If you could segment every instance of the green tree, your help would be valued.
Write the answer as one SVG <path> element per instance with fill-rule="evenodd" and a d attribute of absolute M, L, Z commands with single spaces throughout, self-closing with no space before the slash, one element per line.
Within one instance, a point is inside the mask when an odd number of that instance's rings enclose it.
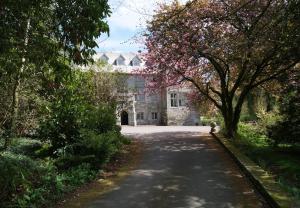
<path fill-rule="evenodd" d="M 110 15 L 110 9 L 106 0 L 76 0 L 72 1 L 66 0 L 5 0 L 0 3 L 0 43 L 1 47 L 0 52 L 0 78 L 5 96 L 4 98 L 7 108 L 2 110 L 5 117 L 2 122 L 4 127 L 8 130 L 8 135 L 5 144 L 6 148 L 9 142 L 9 137 L 16 135 L 17 131 L 17 120 L 19 116 L 20 98 L 20 91 L 22 83 L 26 81 L 26 78 L 30 77 L 34 74 L 39 75 L 45 71 L 52 70 L 59 74 L 59 62 L 71 64 L 86 64 L 91 60 L 91 56 L 95 53 L 94 49 L 97 45 L 96 40 L 103 32 L 109 33 L 109 29 L 105 18 Z M 5 88 L 10 90 L 6 93 Z"/>

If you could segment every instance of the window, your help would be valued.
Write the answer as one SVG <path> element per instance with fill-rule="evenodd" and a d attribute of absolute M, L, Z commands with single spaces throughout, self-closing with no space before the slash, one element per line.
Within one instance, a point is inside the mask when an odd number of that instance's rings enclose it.
<path fill-rule="evenodd" d="M 144 89 L 145 87 L 145 80 L 143 78 L 139 77 L 135 77 L 135 87 L 140 89 Z"/>
<path fill-rule="evenodd" d="M 183 94 L 179 96 L 178 103 L 179 106 L 186 106 L 186 100 L 184 95 Z"/>
<path fill-rule="evenodd" d="M 113 65 L 125 65 L 125 59 L 122 55 L 120 56 L 114 61 Z"/>
<path fill-rule="evenodd" d="M 170 97 L 171 95 L 171 107 L 178 107 L 178 97 L 177 93 L 171 93 Z"/>
<path fill-rule="evenodd" d="M 152 120 L 157 120 L 158 116 L 156 115 L 158 115 L 157 112 L 152 112 Z"/>
<path fill-rule="evenodd" d="M 149 98 L 150 102 L 158 102 L 159 98 L 157 94 L 153 94 L 149 96 Z"/>
<path fill-rule="evenodd" d="M 136 94 L 135 97 L 135 101 L 145 101 L 145 95 L 143 94 Z"/>
<path fill-rule="evenodd" d="M 139 120 L 144 120 L 144 113 L 142 112 L 138 112 L 136 116 L 136 119 Z"/>
<path fill-rule="evenodd" d="M 104 54 L 100 57 L 100 60 L 105 63 L 108 63 L 109 58 Z"/>
<path fill-rule="evenodd" d="M 130 62 L 131 67 L 132 66 L 140 66 L 140 63 L 133 60 Z"/>
<path fill-rule="evenodd" d="M 130 65 L 133 66 L 140 66 L 141 62 L 140 58 L 137 56 L 136 56 L 130 61 Z"/>

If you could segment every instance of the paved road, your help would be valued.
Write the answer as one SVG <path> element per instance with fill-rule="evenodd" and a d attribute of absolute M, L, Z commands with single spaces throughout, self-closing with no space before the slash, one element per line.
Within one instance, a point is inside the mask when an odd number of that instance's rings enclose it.
<path fill-rule="evenodd" d="M 190 208 L 247 207 L 254 207 L 252 208 L 264 207 L 260 197 L 256 194 L 249 183 L 240 172 L 236 165 L 232 160 L 217 142 L 207 134 L 210 128 L 204 127 L 145 127 L 124 127 L 121 131 L 125 134 L 129 134 L 143 140 L 145 144 L 145 148 L 142 160 L 139 166 L 125 179 L 119 185 L 110 192 L 103 195 L 98 199 L 92 202 L 87 206 L 90 208 Z"/>

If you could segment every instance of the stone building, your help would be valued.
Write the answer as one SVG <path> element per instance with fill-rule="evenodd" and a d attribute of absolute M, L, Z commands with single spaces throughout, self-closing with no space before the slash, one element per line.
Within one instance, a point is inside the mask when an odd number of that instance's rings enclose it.
<path fill-rule="evenodd" d="M 125 78 L 123 83 L 126 87 L 118 92 L 119 101 L 118 112 L 118 123 L 122 125 L 130 125 L 134 126 L 139 125 L 199 125 L 199 113 L 191 106 L 190 106 L 187 100 L 187 93 L 189 93 L 191 89 L 187 88 L 183 88 L 169 87 L 155 93 L 148 93 L 145 89 L 145 79 L 135 72 L 139 68 L 143 67 L 144 63 L 137 53 L 108 53 L 98 53 L 95 58 L 97 60 L 101 60 L 111 65 L 114 71 L 117 71 L 122 74 Z"/>

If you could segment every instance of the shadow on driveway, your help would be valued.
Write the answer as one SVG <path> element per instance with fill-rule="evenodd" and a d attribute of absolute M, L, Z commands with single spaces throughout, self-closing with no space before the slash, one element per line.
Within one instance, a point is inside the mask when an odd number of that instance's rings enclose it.
<path fill-rule="evenodd" d="M 215 140 L 206 133 L 189 132 L 188 130 L 183 132 L 178 132 L 174 131 L 143 134 L 142 132 L 126 133 L 142 140 L 145 147 L 141 163 L 126 179 L 112 190 L 89 203 L 86 207 L 93 208 L 170 208 L 196 208 L 205 207 L 209 208 L 228 207 L 267 207 L 260 196 L 256 193 L 249 182 L 240 172 L 237 166 L 229 156 Z"/>

